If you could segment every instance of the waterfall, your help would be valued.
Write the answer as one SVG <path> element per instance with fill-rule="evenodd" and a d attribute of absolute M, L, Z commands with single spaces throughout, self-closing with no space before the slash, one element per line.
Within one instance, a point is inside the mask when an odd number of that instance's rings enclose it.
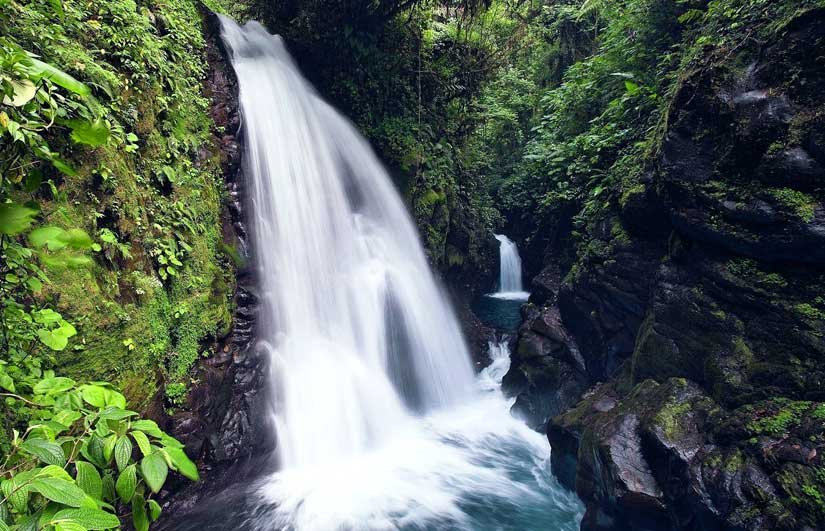
<path fill-rule="evenodd" d="M 355 129 L 318 95 L 298 71 L 280 37 L 269 35 L 259 23 L 250 23 L 242 28 L 224 17 L 223 34 L 238 79 L 245 143 L 244 168 L 252 210 L 251 226 L 258 277 L 263 294 L 258 341 L 270 349 L 280 458 L 285 467 L 312 464 L 359 452 L 377 443 L 412 411 L 423 411 L 455 403 L 468 396 L 473 386 L 473 374 L 467 349 L 454 314 L 430 271 L 413 224 L 388 175 L 368 145 Z"/>
<path fill-rule="evenodd" d="M 500 243 L 500 262 L 499 291 L 491 295 L 495 297 L 506 299 L 527 299 L 530 295 L 523 290 L 522 281 L 522 267 L 521 260 L 516 243 L 511 240 L 506 236 L 501 234 L 496 234 L 495 237 Z"/>
<path fill-rule="evenodd" d="M 413 224 L 387 174 L 365 140 L 302 77 L 279 36 L 270 36 L 260 24 L 251 22 L 242 27 L 222 16 L 222 35 L 238 79 L 245 145 L 244 164 L 254 256 L 261 296 L 256 343 L 269 356 L 272 404 L 280 469 L 204 507 L 200 517 L 187 518 L 177 529 L 202 531 L 218 529 L 258 530 L 487 529 L 577 529 L 583 509 L 573 494 L 563 490 L 548 472 L 549 448 L 545 438 L 508 414 L 512 402 L 500 393 L 500 379 L 510 355 L 505 345 L 495 345 L 497 365 L 477 379 L 455 315 L 429 268 Z"/>

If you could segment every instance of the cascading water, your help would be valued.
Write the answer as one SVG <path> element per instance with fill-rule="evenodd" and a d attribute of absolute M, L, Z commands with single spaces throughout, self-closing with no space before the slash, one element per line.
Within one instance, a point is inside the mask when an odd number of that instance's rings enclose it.
<path fill-rule="evenodd" d="M 523 290 L 522 281 L 522 264 L 516 243 L 511 240 L 506 236 L 501 234 L 496 234 L 495 237 L 500 243 L 500 262 L 499 291 L 490 295 L 498 298 L 518 300 L 528 298 L 530 294 Z"/>
<path fill-rule="evenodd" d="M 234 529 L 576 529 L 581 510 L 575 497 L 561 489 L 547 471 L 549 449 L 543 438 L 509 416 L 509 404 L 498 390 L 502 371 L 485 372 L 476 380 L 456 318 L 429 269 L 412 222 L 383 168 L 365 141 L 346 120 L 320 98 L 298 72 L 281 40 L 253 21 L 243 27 L 222 16 L 222 35 L 238 78 L 246 150 L 244 167 L 252 213 L 251 225 L 261 292 L 258 343 L 270 354 L 272 391 L 281 470 L 254 486 L 256 503 L 244 500 L 243 509 L 234 508 Z M 505 354 L 498 346 L 499 368 Z"/>
<path fill-rule="evenodd" d="M 366 450 L 406 417 L 405 406 L 424 410 L 457 402 L 471 391 L 473 377 L 468 352 L 455 318 L 431 274 L 412 223 L 381 164 L 351 125 L 318 97 L 296 69 L 279 36 L 271 36 L 256 22 L 242 28 L 225 19 L 223 37 L 230 50 L 239 85 L 245 136 L 245 163 L 253 215 L 251 225 L 259 277 L 263 291 L 259 341 L 269 345 L 273 362 L 273 389 L 278 399 L 277 422 L 282 461 L 286 467 L 313 464 Z"/>

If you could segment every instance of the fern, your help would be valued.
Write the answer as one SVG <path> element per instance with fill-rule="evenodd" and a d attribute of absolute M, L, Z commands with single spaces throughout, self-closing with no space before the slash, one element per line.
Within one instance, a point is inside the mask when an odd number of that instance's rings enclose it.
<path fill-rule="evenodd" d="M 592 16 L 601 17 L 611 4 L 611 0 L 584 0 L 578 10 L 576 17 L 579 20 Z"/>

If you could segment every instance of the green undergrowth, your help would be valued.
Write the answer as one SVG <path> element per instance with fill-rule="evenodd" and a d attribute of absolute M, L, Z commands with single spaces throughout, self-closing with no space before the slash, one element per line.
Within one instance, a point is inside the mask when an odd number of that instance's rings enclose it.
<path fill-rule="evenodd" d="M 44 163 L 6 130 L 0 138 L 4 155 L 14 152 L 21 158 L 12 170 L 22 182 L 34 175 L 45 184 L 33 190 L 13 192 L 12 199 L 37 199 L 42 212 L 35 224 L 82 229 L 94 240 L 93 261 L 83 265 L 44 262 L 44 271 L 49 280 L 29 304 L 52 306 L 75 326 L 77 333 L 66 348 L 55 354 L 51 369 L 82 381 L 106 378 L 122 388 L 134 407 L 145 407 L 162 384 L 185 384 L 190 367 L 214 337 L 227 332 L 231 319 L 230 297 L 233 281 L 234 259 L 223 250 L 220 216 L 223 190 L 218 153 L 213 141 L 207 101 L 201 93 L 206 70 L 205 47 L 197 2 L 189 0 L 102 0 L 97 2 L 26 0 L 0 2 L 1 43 L 6 49 L 26 52 L 54 65 L 92 89 L 83 102 L 100 116 L 95 121 L 99 137 L 90 142 L 78 142 L 76 129 L 71 129 L 59 118 L 39 134 L 53 152 L 60 152 L 62 165 Z M 56 93 L 70 113 L 81 99 Z"/>

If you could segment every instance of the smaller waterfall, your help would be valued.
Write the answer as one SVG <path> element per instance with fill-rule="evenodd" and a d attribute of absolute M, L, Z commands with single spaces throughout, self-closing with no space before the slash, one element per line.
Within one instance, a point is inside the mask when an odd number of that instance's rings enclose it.
<path fill-rule="evenodd" d="M 522 279 L 521 259 L 519 255 L 516 243 L 511 240 L 506 236 L 501 234 L 496 234 L 495 237 L 500 243 L 500 266 L 499 291 L 490 296 L 503 299 L 516 300 L 528 299 L 529 294 L 523 290 Z"/>

